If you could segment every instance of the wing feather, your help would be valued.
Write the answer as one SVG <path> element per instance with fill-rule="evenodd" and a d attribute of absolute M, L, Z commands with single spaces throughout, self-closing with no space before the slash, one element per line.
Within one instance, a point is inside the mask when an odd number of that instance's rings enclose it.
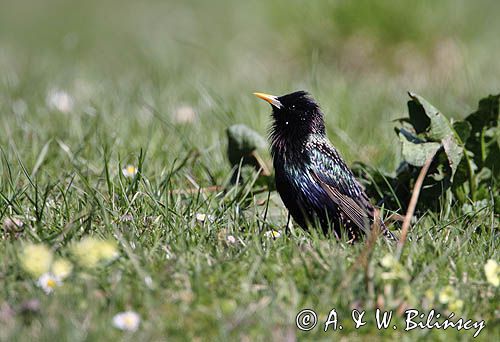
<path fill-rule="evenodd" d="M 373 219 L 373 208 L 366 197 L 363 190 L 348 167 L 333 146 L 327 141 L 318 141 L 316 140 L 310 148 L 311 163 L 312 167 L 311 174 L 321 187 L 344 214 L 361 230 L 369 234 L 371 222 Z"/>
<path fill-rule="evenodd" d="M 336 188 L 324 182 L 321 178 L 317 173 L 313 171 L 313 176 L 327 194 L 338 207 L 357 227 L 363 231 L 368 234 L 370 227 L 370 218 L 365 207 L 363 210 L 363 206 L 352 198 L 342 193 Z"/>

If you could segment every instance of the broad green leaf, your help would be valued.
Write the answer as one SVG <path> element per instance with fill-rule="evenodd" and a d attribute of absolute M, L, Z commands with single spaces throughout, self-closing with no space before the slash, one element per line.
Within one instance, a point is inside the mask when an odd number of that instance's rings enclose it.
<path fill-rule="evenodd" d="M 459 146 L 454 136 L 450 135 L 443 139 L 442 138 L 442 143 L 449 162 L 449 164 L 452 170 L 452 175 L 454 174 L 462 158 L 463 154 L 463 147 Z"/>
<path fill-rule="evenodd" d="M 228 139 L 228 155 L 230 162 L 234 165 L 238 164 L 242 158 L 248 157 L 253 151 L 267 146 L 266 141 L 261 135 L 247 126 L 242 124 L 237 124 L 229 127 L 226 131 Z"/>
<path fill-rule="evenodd" d="M 416 94 L 410 92 L 409 95 L 413 100 L 415 105 L 420 107 L 419 112 L 415 108 L 413 111 L 414 113 L 418 112 L 419 113 L 423 110 L 426 115 L 430 120 L 430 125 L 427 132 L 428 137 L 433 140 L 438 141 L 445 138 L 449 135 L 453 135 L 453 131 L 449 122 L 446 117 L 441 114 L 438 109 L 437 109 L 420 96 Z"/>
<path fill-rule="evenodd" d="M 434 142 L 418 143 L 414 143 L 408 140 L 406 136 L 400 133 L 399 137 L 402 144 L 402 152 L 404 160 L 408 163 L 412 165 L 420 167 L 424 165 L 427 159 L 436 153 L 436 152 L 441 146 L 441 144 Z"/>
<path fill-rule="evenodd" d="M 452 171 L 452 177 L 458 166 L 463 155 L 463 148 L 459 143 L 455 134 L 460 134 L 455 132 L 452 126 L 446 117 L 440 113 L 437 109 L 420 96 L 413 93 L 408 93 L 412 99 L 409 103 L 409 108 L 414 107 L 413 112 L 421 116 L 423 111 L 430 121 L 430 124 L 426 133 L 427 137 L 432 141 L 440 141 L 443 146 L 450 166 Z M 461 129 L 466 130 L 465 126 L 462 125 Z M 466 134 L 466 131 L 461 131 L 462 134 Z"/>

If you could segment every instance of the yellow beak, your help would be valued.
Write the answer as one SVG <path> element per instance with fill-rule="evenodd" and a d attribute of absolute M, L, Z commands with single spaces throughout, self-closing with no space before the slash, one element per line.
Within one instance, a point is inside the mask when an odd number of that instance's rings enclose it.
<path fill-rule="evenodd" d="M 283 106 L 280 101 L 279 101 L 277 96 L 267 94 L 263 93 L 255 92 L 257 93 L 252 93 L 259 98 L 264 100 L 271 104 L 273 106 L 278 108 L 278 109 L 283 107 Z"/>

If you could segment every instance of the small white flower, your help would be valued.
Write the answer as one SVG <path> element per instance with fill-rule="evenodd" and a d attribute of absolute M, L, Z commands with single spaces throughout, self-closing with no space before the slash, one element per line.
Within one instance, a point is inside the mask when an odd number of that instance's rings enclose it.
<path fill-rule="evenodd" d="M 134 178 L 136 175 L 138 171 L 138 170 L 135 166 L 131 165 L 128 165 L 122 169 L 122 173 L 124 177 L 130 178 Z"/>
<path fill-rule="evenodd" d="M 175 123 L 191 123 L 195 121 L 196 117 L 196 113 L 194 109 L 190 106 L 184 105 L 179 107 L 174 111 L 173 119 L 174 118 Z"/>
<path fill-rule="evenodd" d="M 67 92 L 60 90 L 53 89 L 49 93 L 46 101 L 48 106 L 59 111 L 63 113 L 67 113 L 73 110 L 74 104 L 74 100 Z"/>
<path fill-rule="evenodd" d="M 144 277 L 144 281 L 146 285 L 150 288 L 154 287 L 153 286 L 153 281 L 151 277 L 151 276 L 148 275 Z"/>
<path fill-rule="evenodd" d="M 195 218 L 196 216 L 196 220 L 202 223 L 208 220 L 208 221 L 212 223 L 216 220 L 215 219 L 212 215 L 208 215 L 201 213 L 196 213 Z"/>
<path fill-rule="evenodd" d="M 230 244 L 235 244 L 236 242 L 236 238 L 232 235 L 228 235 L 226 239 L 227 243 Z"/>
<path fill-rule="evenodd" d="M 495 260 L 491 259 L 489 259 L 484 266 L 484 271 L 488 282 L 497 288 L 500 284 L 500 268 L 498 264 Z"/>
<path fill-rule="evenodd" d="M 272 238 L 276 239 L 281 237 L 282 233 L 282 230 L 277 230 L 279 231 L 273 230 L 265 232 L 264 236 L 267 238 Z"/>
<path fill-rule="evenodd" d="M 40 277 L 37 282 L 37 285 L 42 288 L 45 293 L 49 294 L 53 292 L 55 288 L 61 286 L 62 284 L 61 280 L 57 277 L 50 273 L 45 273 L 40 276 Z"/>
<path fill-rule="evenodd" d="M 117 314 L 113 317 L 113 326 L 121 330 L 134 332 L 138 329 L 140 322 L 140 317 L 136 312 L 132 311 L 127 311 L 125 312 L 121 312 Z"/>

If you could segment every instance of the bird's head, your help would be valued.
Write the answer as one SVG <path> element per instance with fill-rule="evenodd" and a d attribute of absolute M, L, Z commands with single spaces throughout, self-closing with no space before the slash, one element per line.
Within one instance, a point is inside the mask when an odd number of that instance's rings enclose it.
<path fill-rule="evenodd" d="M 304 91 L 298 91 L 282 96 L 275 96 L 262 93 L 253 93 L 258 97 L 268 102 L 272 107 L 272 116 L 274 120 L 271 135 L 278 135 L 282 138 L 297 139 L 304 138 L 312 134 L 325 134 L 324 120 L 323 115 L 318 105 L 308 93 Z"/>

